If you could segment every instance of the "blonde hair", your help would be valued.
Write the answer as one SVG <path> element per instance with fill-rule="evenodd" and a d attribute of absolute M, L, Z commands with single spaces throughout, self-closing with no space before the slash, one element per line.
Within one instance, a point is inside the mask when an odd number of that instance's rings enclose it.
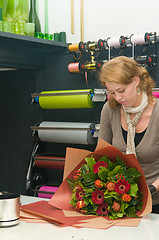
<path fill-rule="evenodd" d="M 139 87 L 140 91 L 145 91 L 147 94 L 149 103 L 155 102 L 155 98 L 152 94 L 152 88 L 153 88 L 155 84 L 153 80 L 150 76 L 147 70 L 136 62 L 136 61 L 128 57 L 124 56 L 120 56 L 115 58 L 114 58 L 109 61 L 105 62 L 101 68 L 100 72 L 99 73 L 99 78 L 102 84 L 102 85 L 106 86 L 106 82 L 114 82 L 126 85 L 130 84 L 135 76 L 139 76 L 140 80 Z M 119 104 L 113 97 L 109 97 L 109 103 L 111 108 L 115 109 Z"/>

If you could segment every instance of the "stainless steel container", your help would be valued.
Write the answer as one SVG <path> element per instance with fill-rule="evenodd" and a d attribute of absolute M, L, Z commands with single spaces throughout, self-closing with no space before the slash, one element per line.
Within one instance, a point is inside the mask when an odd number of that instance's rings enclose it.
<path fill-rule="evenodd" d="M 9 193 L 0 195 L 0 227 L 6 227 L 15 225 L 19 222 L 20 210 L 20 197 L 19 195 L 11 194 L 7 194 Z"/>

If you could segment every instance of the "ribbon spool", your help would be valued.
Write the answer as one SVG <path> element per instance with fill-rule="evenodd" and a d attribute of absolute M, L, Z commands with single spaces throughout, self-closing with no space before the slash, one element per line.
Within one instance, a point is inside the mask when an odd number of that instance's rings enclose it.
<path fill-rule="evenodd" d="M 97 49 L 101 51 L 105 49 L 105 44 L 103 40 L 101 39 L 99 39 L 98 42 L 89 42 L 91 41 L 87 42 L 87 44 L 86 45 L 88 50 L 92 50 Z"/>
<path fill-rule="evenodd" d="M 108 47 L 112 47 L 116 48 L 121 47 L 126 45 L 126 41 L 124 36 L 120 36 L 119 38 L 108 38 L 107 41 L 107 45 Z"/>
<path fill-rule="evenodd" d="M 79 66 L 79 62 L 75 62 L 77 63 L 71 63 L 68 65 L 68 69 L 70 73 L 79 73 L 80 71 Z"/>
<path fill-rule="evenodd" d="M 79 44 L 69 44 L 68 47 L 69 52 L 72 52 L 79 51 Z"/>
<path fill-rule="evenodd" d="M 78 43 L 80 44 L 69 44 L 68 47 L 69 52 L 73 52 L 82 51 L 80 52 L 85 53 L 87 51 L 86 46 L 86 44 L 81 41 L 81 42 Z"/>
<path fill-rule="evenodd" d="M 102 59 L 101 61 L 96 61 L 88 63 L 79 63 L 79 69 L 81 72 L 88 71 L 95 71 L 99 70 L 103 63 Z"/>
<path fill-rule="evenodd" d="M 142 35 L 133 35 L 135 34 L 131 35 L 130 40 L 131 44 L 136 45 L 140 45 L 148 43 L 150 43 L 151 39 L 150 38 L 150 34 L 148 33 L 146 33 Z"/>
<path fill-rule="evenodd" d="M 143 64 L 144 66 L 144 64 L 150 66 L 156 65 L 157 60 L 156 57 L 157 56 L 140 56 L 136 58 L 135 57 L 135 61 L 139 63 L 139 64 Z"/>

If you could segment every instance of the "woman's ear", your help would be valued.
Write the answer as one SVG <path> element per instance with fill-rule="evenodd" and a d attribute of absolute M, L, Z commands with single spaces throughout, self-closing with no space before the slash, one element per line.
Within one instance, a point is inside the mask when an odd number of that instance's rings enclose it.
<path fill-rule="evenodd" d="M 138 86 L 140 82 L 140 77 L 139 76 L 135 76 L 134 79 L 135 83 L 136 81 L 136 86 Z"/>

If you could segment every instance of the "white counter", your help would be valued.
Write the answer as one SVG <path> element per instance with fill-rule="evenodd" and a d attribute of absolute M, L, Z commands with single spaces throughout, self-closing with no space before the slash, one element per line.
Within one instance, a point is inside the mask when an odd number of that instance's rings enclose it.
<path fill-rule="evenodd" d="M 124 240 L 122 239 L 131 240 L 155 240 L 159 239 L 159 214 L 150 214 L 143 218 L 140 223 L 138 227 L 122 227 L 114 226 L 106 230 L 101 230 L 85 228 L 79 228 L 79 229 L 71 227 L 60 227 L 53 224 L 47 223 L 27 223 L 21 220 L 18 225 L 12 227 L 4 228 L 0 228 L 0 240 L 99 240 L 97 239 L 104 240 Z M 44 199 L 25 196 L 21 196 L 21 200 L 22 204 L 27 204 L 38 201 Z"/>

